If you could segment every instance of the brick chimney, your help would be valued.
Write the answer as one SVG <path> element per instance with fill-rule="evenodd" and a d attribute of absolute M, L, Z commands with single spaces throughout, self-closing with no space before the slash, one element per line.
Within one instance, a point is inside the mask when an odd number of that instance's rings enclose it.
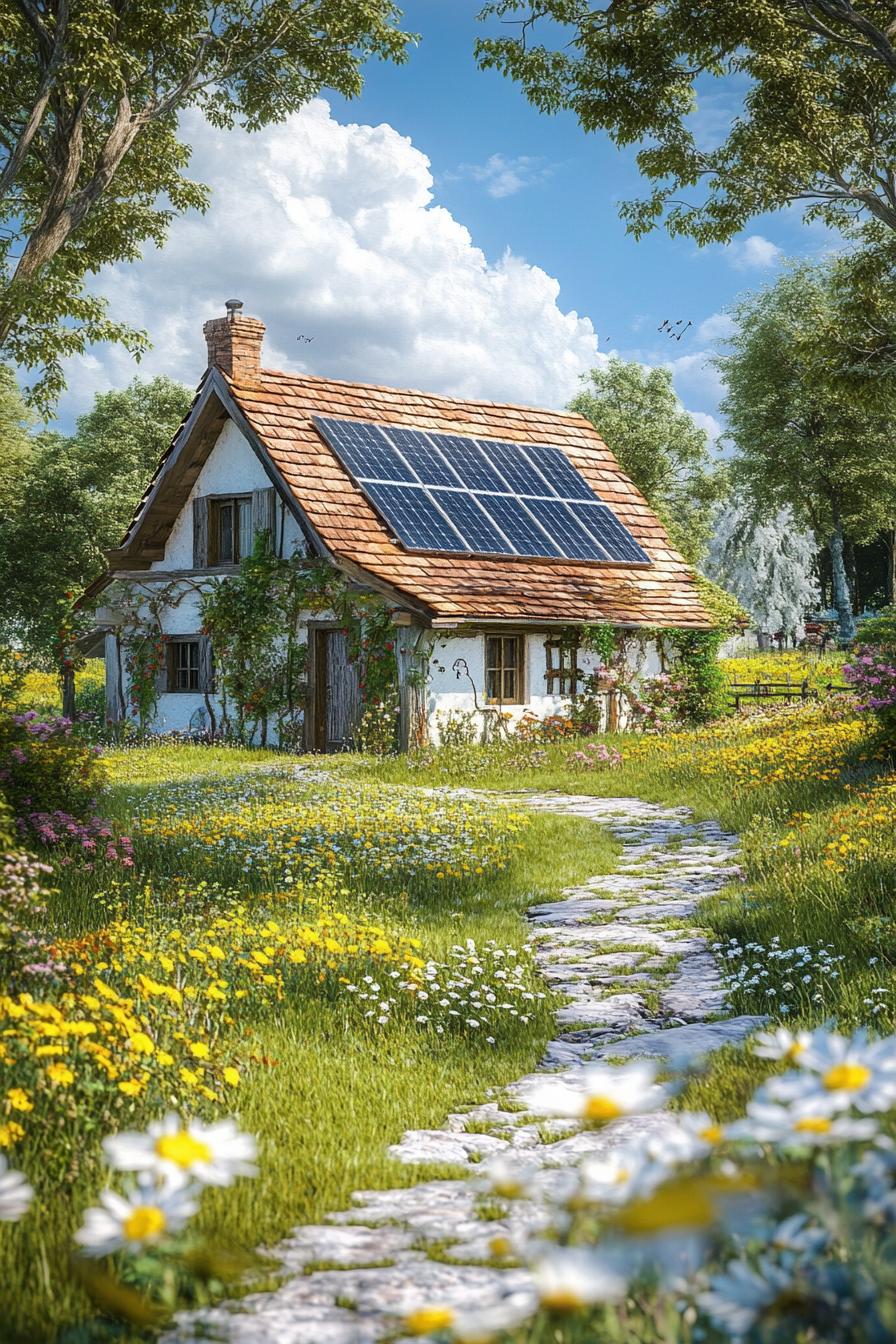
<path fill-rule="evenodd" d="M 235 379 L 256 377 L 260 369 L 261 349 L 266 326 L 259 319 L 242 315 L 242 300 L 231 299 L 226 302 L 227 316 L 207 321 L 203 328 L 208 350 L 208 366 L 217 368 Z"/>

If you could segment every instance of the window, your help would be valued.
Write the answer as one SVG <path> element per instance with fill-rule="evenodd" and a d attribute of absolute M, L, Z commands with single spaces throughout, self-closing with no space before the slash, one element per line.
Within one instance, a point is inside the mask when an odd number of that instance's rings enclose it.
<path fill-rule="evenodd" d="M 198 691 L 200 687 L 200 645 L 198 640 L 177 640 L 169 643 L 167 647 L 167 688 L 169 692 L 185 692 Z"/>
<path fill-rule="evenodd" d="M 253 543 L 252 496 L 239 496 L 212 500 L 211 518 L 212 564 L 237 564 L 245 556 L 251 554 Z"/>
<path fill-rule="evenodd" d="M 522 661 L 523 639 L 517 635 L 486 636 L 486 700 L 493 704 L 520 704 L 523 700 L 523 684 Z"/>
<path fill-rule="evenodd" d="M 578 656 L 579 650 L 577 642 L 556 638 L 547 640 L 545 644 L 546 658 L 546 671 L 545 675 L 548 693 L 563 696 L 575 696 L 581 679 L 581 673 L 578 667 Z"/>

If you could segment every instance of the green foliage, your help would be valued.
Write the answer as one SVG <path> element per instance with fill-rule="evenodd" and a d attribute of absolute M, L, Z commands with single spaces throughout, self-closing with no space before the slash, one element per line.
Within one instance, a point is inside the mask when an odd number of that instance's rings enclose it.
<path fill-rule="evenodd" d="M 666 642 L 674 649 L 675 659 L 673 670 L 675 681 L 681 688 L 676 697 L 676 712 L 678 721 L 686 724 L 699 725 L 717 719 L 724 713 L 727 693 L 727 682 L 718 660 L 719 648 L 728 632 L 720 629 L 706 630 L 667 629 L 664 633 Z"/>
<path fill-rule="evenodd" d="M 117 546 L 153 471 L 189 406 L 190 394 L 185 387 L 162 376 L 148 381 L 134 380 L 126 389 L 98 395 L 92 410 L 79 419 L 75 434 L 69 438 L 47 433 L 35 434 L 14 480 L 10 481 L 11 506 L 0 524 L 0 634 L 5 642 L 17 642 L 45 665 L 56 665 L 60 630 L 75 596 L 106 569 L 105 550 Z"/>
<path fill-rule="evenodd" d="M 42 371 L 32 395 L 45 409 L 64 385 L 61 361 L 93 341 L 122 341 L 137 355 L 146 347 L 146 336 L 108 317 L 105 300 L 83 292 L 84 280 L 105 265 L 136 260 L 146 242 L 161 246 L 174 215 L 207 205 L 207 189 L 185 176 L 191 150 L 179 137 L 180 116 L 195 107 L 216 127 L 245 126 L 249 131 L 286 118 L 326 86 L 349 98 L 361 91 L 361 68 L 368 58 L 403 60 L 410 37 L 398 28 L 400 12 L 392 0 L 233 0 L 210 7 L 199 0 L 141 0 L 140 5 L 110 6 L 106 0 L 73 0 L 68 6 L 36 5 L 0 0 L 3 61 L 0 73 L 0 346 L 14 363 Z"/>
<path fill-rule="evenodd" d="M 788 505 L 798 525 L 808 527 L 830 551 L 834 571 L 835 601 L 841 616 L 841 639 L 848 643 L 853 633 L 851 602 L 843 559 L 844 540 L 867 541 L 896 517 L 896 459 L 892 451 L 892 426 L 896 410 L 896 377 L 877 377 L 874 397 L 858 394 L 852 382 L 839 376 L 836 361 L 832 361 L 832 331 L 840 331 L 841 349 L 849 342 L 850 311 L 837 264 L 792 266 L 774 285 L 744 299 L 735 310 L 736 327 L 728 352 L 718 362 L 727 389 L 722 408 L 728 419 L 735 455 L 732 464 L 732 478 L 759 509 L 775 512 Z"/>
<path fill-rule="evenodd" d="M 93 749 L 72 733 L 70 724 L 66 719 L 42 721 L 29 710 L 21 714 L 0 717 L 0 789 L 13 814 L 18 817 L 35 813 L 60 811 L 79 817 L 85 816 L 92 807 L 102 787 L 104 773 Z"/>
<path fill-rule="evenodd" d="M 580 641 L 582 647 L 593 651 L 599 655 L 602 664 L 609 665 L 612 661 L 616 648 L 616 634 L 615 629 L 610 623 L 602 622 L 583 626 L 581 630 Z"/>
<path fill-rule="evenodd" d="M 634 0 L 583 6 L 576 0 L 489 0 L 482 17 L 504 20 L 498 34 L 477 43 L 478 60 L 516 80 L 531 103 L 544 112 L 572 111 L 585 131 L 605 130 L 618 146 L 637 146 L 637 166 L 653 188 L 647 199 L 623 205 L 622 215 L 637 236 L 664 222 L 671 233 L 691 236 L 701 243 L 730 241 L 753 217 L 797 201 L 808 202 L 807 215 L 837 227 L 850 226 L 856 211 L 865 211 L 891 230 L 896 227 L 892 173 L 896 152 L 896 59 L 892 5 L 878 0 L 719 0 L 699 5 L 683 0 L 653 5 Z M 700 122 L 701 100 L 719 99 L 714 84 L 723 79 L 726 98 L 742 90 L 740 106 L 733 106 L 720 133 L 709 137 Z"/>
<path fill-rule="evenodd" d="M 736 627 L 739 621 L 750 619 L 735 596 L 718 584 L 698 572 L 694 576 L 701 602 L 713 619 L 715 626 L 726 635 L 731 633 Z"/>
<path fill-rule="evenodd" d="M 239 573 L 209 587 L 202 597 L 202 625 L 211 640 L 215 665 L 216 691 L 222 696 L 222 730 L 242 742 L 251 741 L 260 727 L 263 745 L 267 740 L 270 721 L 274 719 L 280 743 L 294 743 L 305 703 L 304 688 L 306 646 L 298 642 L 299 615 L 325 601 L 332 571 L 323 572 L 300 556 L 283 559 L 274 555 L 266 532 L 258 535 L 252 554 L 241 561 Z"/>
<path fill-rule="evenodd" d="M 646 369 L 636 361 L 629 362 L 613 357 L 605 368 L 594 368 L 583 376 L 583 390 L 571 401 L 569 409 L 586 417 L 597 429 L 620 464 L 664 522 L 675 545 L 690 563 L 697 564 L 703 558 L 711 532 L 713 509 L 726 493 L 725 470 L 711 458 L 706 435 L 683 407 L 674 390 L 670 370 L 663 368 Z"/>
<path fill-rule="evenodd" d="M 868 618 L 861 623 L 859 634 L 859 642 L 864 646 L 871 646 L 891 650 L 896 650 L 896 606 L 888 606 L 879 612 L 876 616 Z"/>

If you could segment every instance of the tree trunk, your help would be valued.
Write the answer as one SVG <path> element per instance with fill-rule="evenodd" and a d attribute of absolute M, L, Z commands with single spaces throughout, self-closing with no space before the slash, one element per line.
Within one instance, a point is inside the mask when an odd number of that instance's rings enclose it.
<path fill-rule="evenodd" d="M 896 605 L 896 525 L 890 530 L 888 561 L 887 586 L 887 600 L 889 604 Z"/>
<path fill-rule="evenodd" d="M 62 668 L 61 677 L 62 711 L 63 716 L 70 719 L 74 719 L 75 709 L 75 677 L 72 667 L 67 665 Z"/>
<path fill-rule="evenodd" d="M 839 644 L 845 648 L 855 640 L 856 629 L 853 615 L 852 604 L 844 558 L 844 540 L 842 528 L 838 522 L 828 542 L 828 548 L 832 565 L 834 604 L 838 612 L 839 622 Z"/>

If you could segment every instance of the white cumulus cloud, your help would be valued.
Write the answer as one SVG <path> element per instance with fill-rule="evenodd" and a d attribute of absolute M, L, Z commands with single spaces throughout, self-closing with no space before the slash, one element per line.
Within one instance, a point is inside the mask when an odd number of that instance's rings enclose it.
<path fill-rule="evenodd" d="M 690 410 L 689 414 L 696 424 L 706 432 L 710 445 L 714 447 L 717 443 L 723 431 L 723 426 L 716 417 L 708 413 Z"/>
<path fill-rule="evenodd" d="M 719 341 L 723 341 L 734 333 L 736 326 L 734 319 L 730 314 L 723 312 L 716 312 L 700 322 L 696 330 L 696 339 L 705 344 L 709 344 Z"/>
<path fill-rule="evenodd" d="M 499 153 L 494 153 L 482 164 L 463 164 L 453 173 L 447 175 L 449 181 L 469 178 L 484 185 L 488 195 L 499 199 L 514 195 L 527 187 L 543 182 L 551 175 L 552 167 L 542 157 L 524 156 L 507 157 Z"/>
<path fill-rule="evenodd" d="M 320 98 L 286 121 L 254 134 L 216 131 L 195 114 L 184 119 L 184 134 L 194 150 L 190 173 L 212 186 L 212 205 L 204 216 L 194 214 L 175 220 L 165 248 L 99 276 L 97 288 L 108 296 L 114 315 L 148 331 L 155 348 L 137 369 L 122 349 L 101 347 L 69 365 L 68 414 L 86 408 L 96 391 L 160 371 L 193 384 L 205 367 L 202 321 L 222 313 L 225 298 L 238 298 L 267 324 L 265 366 L 457 395 L 559 407 L 577 392 L 579 375 L 601 359 L 592 321 L 559 307 L 559 281 L 510 251 L 490 259 L 474 243 L 467 228 L 433 200 L 433 181 L 427 156 L 389 125 L 339 124 Z"/>
<path fill-rule="evenodd" d="M 754 234 L 734 241 L 728 246 L 726 253 L 731 265 L 738 270 L 756 269 L 767 270 L 777 265 L 783 254 L 782 249 L 775 243 L 758 234 Z"/>

